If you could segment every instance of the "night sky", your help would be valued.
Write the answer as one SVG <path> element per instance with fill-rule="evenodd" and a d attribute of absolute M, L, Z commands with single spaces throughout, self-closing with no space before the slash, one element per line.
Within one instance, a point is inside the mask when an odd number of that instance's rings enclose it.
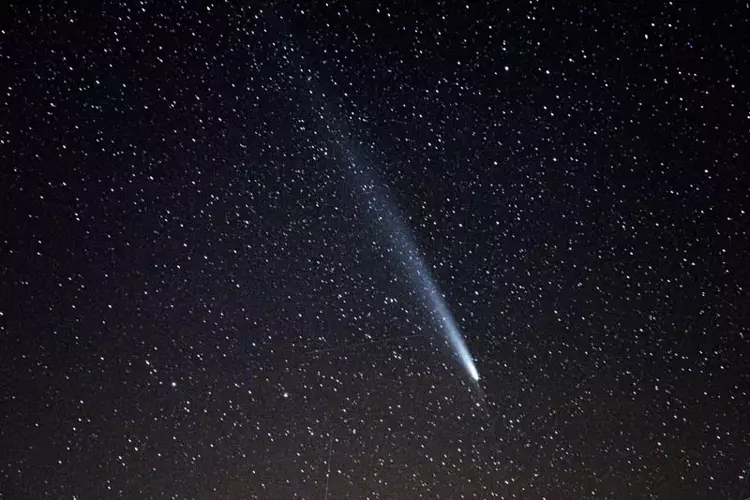
<path fill-rule="evenodd" d="M 596 2 L 574 7 L 556 2 L 458 3 L 278 2 L 259 4 L 114 1 L 83 9 L 62 3 L 4 6 L 0 12 L 0 494 L 2 499 L 593 499 L 737 499 L 750 498 L 750 6 L 704 2 Z"/>

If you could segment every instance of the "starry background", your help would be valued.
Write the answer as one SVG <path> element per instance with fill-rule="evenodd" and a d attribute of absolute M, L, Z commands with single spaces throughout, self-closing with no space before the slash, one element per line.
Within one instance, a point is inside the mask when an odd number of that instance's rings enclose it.
<path fill-rule="evenodd" d="M 456 499 L 747 498 L 750 494 L 750 265 L 749 79 L 750 7 L 738 3 L 713 11 L 710 3 L 604 3 L 571 7 L 552 2 L 468 3 L 232 3 L 106 2 L 83 9 L 62 3 L 5 6 L 0 13 L 0 165 L 0 498 L 57 498 Z M 398 243 L 367 215 L 367 200 L 353 189 L 344 167 L 350 159 L 373 172 L 402 217 L 467 341 L 482 378 L 477 392 L 445 349 L 424 305 L 397 263 Z"/>

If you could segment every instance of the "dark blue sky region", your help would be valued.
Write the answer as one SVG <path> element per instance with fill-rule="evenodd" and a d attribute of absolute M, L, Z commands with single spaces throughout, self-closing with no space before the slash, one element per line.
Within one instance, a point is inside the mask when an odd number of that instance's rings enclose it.
<path fill-rule="evenodd" d="M 0 12 L 0 498 L 517 500 L 524 499 L 746 499 L 750 494 L 750 265 L 749 79 L 750 15 L 747 4 L 595 2 L 583 6 L 556 2 L 311 2 L 111 2 L 92 4 L 10 2 Z"/>

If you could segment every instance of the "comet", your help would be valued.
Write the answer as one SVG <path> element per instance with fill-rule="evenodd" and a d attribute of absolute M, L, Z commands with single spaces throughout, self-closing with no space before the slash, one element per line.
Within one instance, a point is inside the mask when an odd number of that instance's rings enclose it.
<path fill-rule="evenodd" d="M 399 264 L 415 292 L 420 296 L 436 327 L 440 332 L 466 374 L 472 382 L 478 383 L 480 376 L 469 350 L 444 296 L 440 291 L 427 266 L 417 243 L 411 231 L 400 215 L 395 204 L 391 200 L 383 183 L 378 182 L 370 169 L 363 168 L 349 157 L 349 176 L 355 189 L 365 202 L 370 218 L 378 226 L 389 245 L 389 249 Z"/>
<path fill-rule="evenodd" d="M 427 266 L 409 227 L 402 219 L 395 204 L 391 199 L 385 184 L 378 181 L 375 171 L 360 155 L 362 148 L 355 145 L 352 134 L 346 133 L 342 124 L 335 116 L 325 99 L 325 95 L 313 79 L 305 79 L 306 84 L 311 86 L 309 93 L 312 98 L 313 119 L 318 125 L 319 131 L 331 146 L 340 153 L 347 172 L 347 177 L 356 196 L 363 202 L 370 217 L 388 241 L 390 250 L 397 255 L 397 260 L 414 289 L 418 293 L 429 312 L 437 329 L 441 331 L 446 342 L 466 374 L 477 387 L 480 376 L 464 339 L 443 295 L 440 291 Z M 297 75 L 304 66 L 303 61 L 293 58 L 288 63 L 297 70 L 293 73 Z"/>

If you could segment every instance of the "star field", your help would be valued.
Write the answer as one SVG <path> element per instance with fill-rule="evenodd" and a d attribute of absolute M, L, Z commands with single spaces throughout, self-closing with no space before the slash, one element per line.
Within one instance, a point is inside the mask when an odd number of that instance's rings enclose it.
<path fill-rule="evenodd" d="M 750 499 L 750 157 L 749 67 L 750 9 L 747 4 L 599 2 L 577 6 L 548 2 L 473 3 L 269 2 L 255 4 L 115 1 L 78 8 L 70 4 L 9 4 L 0 13 L 0 498 L 333 499 Z M 480 376 L 473 382 L 446 337 L 457 331 Z"/>

